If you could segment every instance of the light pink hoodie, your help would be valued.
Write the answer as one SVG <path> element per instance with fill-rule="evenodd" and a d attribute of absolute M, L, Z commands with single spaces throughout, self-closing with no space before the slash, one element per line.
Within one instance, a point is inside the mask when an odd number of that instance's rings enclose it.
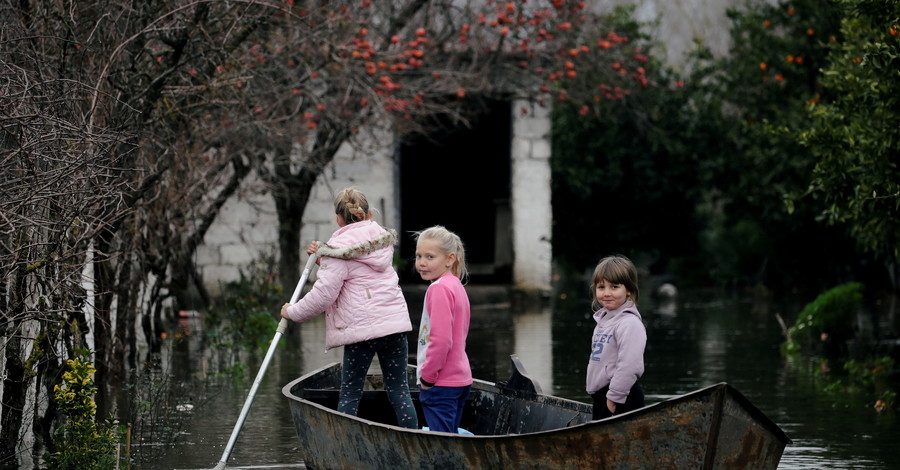
<path fill-rule="evenodd" d="M 609 384 L 607 399 L 619 404 L 624 403 L 632 387 L 645 371 L 643 358 L 647 337 L 641 317 L 634 303 L 629 300 L 617 309 L 610 311 L 602 309 L 592 315 L 597 323 L 593 333 L 591 352 L 587 369 L 586 388 L 588 394 L 592 394 Z"/>
<path fill-rule="evenodd" d="M 326 317 L 325 350 L 336 347 L 412 330 L 407 304 L 398 283 L 398 277 L 392 266 L 394 250 L 392 244 L 396 239 L 396 235 L 387 231 L 371 219 L 347 225 L 337 230 L 319 252 L 322 257 L 313 288 L 297 302 L 286 309 L 290 319 L 296 322 L 305 322 L 325 311 Z M 345 247 L 344 257 L 352 256 L 352 260 L 327 256 L 329 252 L 338 252 Z M 385 247 L 380 241 L 392 236 L 392 240 Z"/>

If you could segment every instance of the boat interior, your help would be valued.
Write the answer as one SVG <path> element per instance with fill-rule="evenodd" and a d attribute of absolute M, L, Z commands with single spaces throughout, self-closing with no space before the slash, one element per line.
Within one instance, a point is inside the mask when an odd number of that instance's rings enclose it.
<path fill-rule="evenodd" d="M 499 435 L 522 434 L 560 429 L 589 421 L 591 417 L 591 406 L 584 403 L 541 394 L 539 385 L 524 375 L 522 370 L 515 368 L 515 358 L 513 372 L 509 381 L 493 383 L 476 380 L 469 395 L 460 427 L 476 435 Z M 337 408 L 340 385 L 340 366 L 337 365 L 298 384 L 292 391 L 295 396 L 333 410 Z M 367 378 L 358 412 L 358 418 L 387 425 L 396 425 L 397 421 L 392 407 L 388 400 L 381 375 L 371 373 Z M 409 372 L 410 390 L 420 423 L 426 425 L 419 400 L 419 391 L 416 385 L 415 368 L 410 366 Z"/>

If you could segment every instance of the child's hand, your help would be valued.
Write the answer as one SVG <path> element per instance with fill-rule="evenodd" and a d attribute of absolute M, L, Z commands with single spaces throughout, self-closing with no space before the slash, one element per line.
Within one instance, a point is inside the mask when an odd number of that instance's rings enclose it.
<path fill-rule="evenodd" d="M 288 307 L 290 307 L 291 303 L 286 303 L 281 307 L 280 316 L 283 318 L 291 320 L 290 319 L 290 318 L 287 311 Z"/>
<path fill-rule="evenodd" d="M 607 400 L 607 408 L 608 408 L 610 412 L 614 414 L 616 409 L 616 403 L 608 399 Z"/>
<path fill-rule="evenodd" d="M 308 245 L 307 250 L 307 254 L 311 255 L 317 252 L 318 250 L 318 245 L 316 241 L 313 241 Z M 320 265 L 321 261 L 321 257 L 316 259 L 316 265 Z"/>

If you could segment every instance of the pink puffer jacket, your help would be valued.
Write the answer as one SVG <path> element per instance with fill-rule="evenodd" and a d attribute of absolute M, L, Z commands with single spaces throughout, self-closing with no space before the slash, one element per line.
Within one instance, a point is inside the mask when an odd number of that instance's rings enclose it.
<path fill-rule="evenodd" d="M 290 306 L 286 312 L 294 322 L 305 322 L 325 311 L 326 317 L 326 350 L 336 347 L 412 330 L 407 304 L 398 283 L 398 277 L 392 266 L 396 232 L 386 230 L 371 220 L 346 225 L 336 231 L 325 245 L 320 247 L 318 253 L 322 257 L 313 288 L 296 303 Z"/>

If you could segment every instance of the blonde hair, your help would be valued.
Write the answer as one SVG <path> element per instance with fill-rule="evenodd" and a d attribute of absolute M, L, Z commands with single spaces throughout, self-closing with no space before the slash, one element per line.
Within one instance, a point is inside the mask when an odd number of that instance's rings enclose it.
<path fill-rule="evenodd" d="M 631 260 L 624 256 L 620 255 L 612 255 L 604 258 L 600 260 L 595 269 L 592 278 L 591 292 L 593 300 L 591 307 L 598 311 L 600 307 L 596 298 L 596 290 L 599 283 L 604 280 L 610 283 L 623 285 L 630 294 L 631 300 L 637 304 L 638 298 L 638 277 L 637 270 Z"/>
<path fill-rule="evenodd" d="M 462 281 L 466 280 L 468 273 L 465 258 L 465 251 L 464 246 L 459 236 L 440 225 L 436 225 L 423 230 L 413 233 L 413 237 L 417 242 L 422 239 L 429 239 L 437 241 L 440 249 L 447 254 L 454 253 L 457 261 L 451 266 L 451 272 Z"/>
<path fill-rule="evenodd" d="M 360 191 L 354 187 L 349 187 L 342 190 L 336 197 L 334 203 L 335 214 L 340 215 L 344 220 L 346 224 L 349 224 L 366 220 L 369 218 L 369 204 L 365 195 Z"/>

